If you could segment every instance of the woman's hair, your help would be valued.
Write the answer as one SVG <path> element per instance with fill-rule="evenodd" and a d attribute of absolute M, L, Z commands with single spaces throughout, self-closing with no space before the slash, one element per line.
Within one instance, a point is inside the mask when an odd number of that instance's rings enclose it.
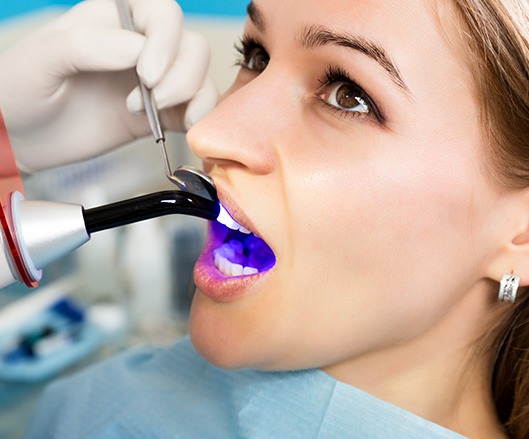
<path fill-rule="evenodd" d="M 492 164 L 491 173 L 503 186 L 513 190 L 529 187 L 529 0 L 453 0 L 460 19 L 461 36 L 470 61 L 469 70 L 475 86 L 476 94 L 481 110 L 481 120 L 487 157 Z M 507 432 L 515 439 L 529 438 L 529 292 L 522 291 L 518 301 L 507 313 L 503 313 L 501 321 L 488 339 L 488 349 L 492 354 L 491 377 L 493 395 L 498 415 Z"/>

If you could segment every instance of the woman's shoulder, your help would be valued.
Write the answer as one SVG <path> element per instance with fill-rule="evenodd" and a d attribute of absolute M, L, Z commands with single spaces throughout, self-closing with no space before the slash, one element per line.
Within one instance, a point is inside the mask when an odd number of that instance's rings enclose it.
<path fill-rule="evenodd" d="M 127 351 L 71 377 L 57 381 L 46 390 L 39 404 L 25 439 L 67 439 L 88 438 L 94 439 L 129 438 L 205 438 L 262 437 L 265 431 L 271 431 L 273 438 L 292 431 L 293 438 L 307 437 L 308 430 L 313 432 L 332 393 L 334 379 L 320 380 L 324 375 L 318 371 L 288 372 L 266 372 L 247 369 L 239 370 L 224 370 L 211 365 L 196 352 L 188 338 L 184 338 L 169 348 L 142 347 Z"/>
<path fill-rule="evenodd" d="M 226 370 L 215 367 L 200 356 L 186 337 L 169 347 L 145 347 L 130 349 L 70 377 L 58 380 L 48 387 L 40 401 L 25 438 L 30 439 L 67 439 L 88 438 L 94 439 L 163 437 L 180 438 L 232 438 L 240 436 L 241 429 L 249 428 L 253 430 L 256 415 L 268 421 L 266 405 L 277 405 L 281 393 L 289 395 L 294 383 L 299 383 L 300 377 L 311 373 L 282 373 L 264 372 L 247 369 L 239 370 Z M 310 389 L 311 385 L 305 385 L 305 389 Z"/>
<path fill-rule="evenodd" d="M 188 418 L 200 393 L 210 386 L 199 385 L 196 389 L 192 387 L 203 382 L 201 377 L 211 367 L 193 348 L 187 337 L 168 347 L 140 347 L 127 350 L 80 372 L 70 377 L 58 380 L 46 389 L 38 405 L 33 419 L 26 435 L 26 439 L 45 438 L 136 438 L 152 437 L 152 431 L 159 431 L 173 422 L 183 426 Z M 207 399 L 210 395 L 202 395 Z"/>
<path fill-rule="evenodd" d="M 388 437 L 415 439 L 427 437 L 449 439 L 461 437 L 367 394 L 337 381 L 320 370 L 311 370 L 288 372 L 269 372 L 246 369 L 240 370 L 224 370 L 211 365 L 196 352 L 187 337 L 168 348 L 142 347 L 125 352 L 69 378 L 58 381 L 45 392 L 25 439 L 51 439 L 176 438 L 227 438 L 288 437 L 294 439 L 312 437 L 360 437 L 372 439 L 384 439 Z"/>

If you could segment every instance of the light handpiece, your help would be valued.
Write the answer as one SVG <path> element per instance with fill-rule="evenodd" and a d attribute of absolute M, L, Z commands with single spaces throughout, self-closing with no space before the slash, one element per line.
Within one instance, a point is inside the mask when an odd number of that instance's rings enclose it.
<path fill-rule="evenodd" d="M 209 177 L 200 171 L 190 167 L 179 167 L 173 175 L 185 184 L 184 188 L 153 193 L 94 208 L 86 209 L 81 205 L 48 201 L 25 200 L 22 184 L 3 120 L 0 113 L 0 242 L 3 251 L 0 251 L 0 289 L 16 281 L 22 282 L 29 287 L 36 287 L 42 276 L 42 269 L 51 263 L 68 254 L 89 241 L 92 233 L 170 214 L 178 214 L 189 215 L 209 220 L 217 220 L 220 208 L 215 187 Z"/>

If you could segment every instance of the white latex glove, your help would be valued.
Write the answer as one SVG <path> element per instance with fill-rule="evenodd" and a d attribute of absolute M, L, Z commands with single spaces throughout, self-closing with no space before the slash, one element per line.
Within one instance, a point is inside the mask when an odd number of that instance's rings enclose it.
<path fill-rule="evenodd" d="M 34 171 L 89 158 L 150 133 L 143 109 L 134 68 L 147 86 L 151 88 L 161 113 L 162 124 L 166 130 L 186 130 L 215 106 L 218 95 L 215 87 L 207 77 L 209 50 L 206 40 L 200 35 L 183 30 L 181 9 L 174 0 L 129 0 L 135 26 L 139 33 L 122 30 L 117 8 L 113 0 L 86 0 L 15 44 L 0 55 L 0 105 L 20 168 L 26 171 Z"/>

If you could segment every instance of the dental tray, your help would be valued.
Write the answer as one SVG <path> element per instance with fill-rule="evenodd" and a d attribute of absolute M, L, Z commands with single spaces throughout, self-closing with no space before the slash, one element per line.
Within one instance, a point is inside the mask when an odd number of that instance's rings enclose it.
<path fill-rule="evenodd" d="M 0 379 L 5 381 L 28 382 L 39 382 L 50 378 L 81 361 L 97 351 L 110 338 L 108 328 L 91 318 L 88 310 L 71 298 L 64 297 L 57 300 L 45 309 L 32 316 L 17 327 L 0 334 Z M 114 325 L 114 330 L 118 326 L 123 327 L 123 319 L 118 325 Z"/>

